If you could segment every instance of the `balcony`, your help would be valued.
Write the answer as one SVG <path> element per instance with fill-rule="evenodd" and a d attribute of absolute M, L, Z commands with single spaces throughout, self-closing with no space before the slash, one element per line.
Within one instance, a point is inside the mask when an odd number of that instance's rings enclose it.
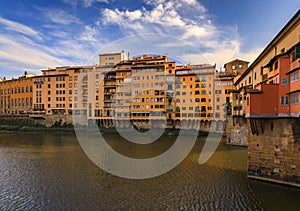
<path fill-rule="evenodd" d="M 175 109 L 171 106 L 168 106 L 167 108 L 167 112 L 173 112 L 174 110 Z"/>
<path fill-rule="evenodd" d="M 268 79 L 268 74 L 263 74 L 262 77 L 262 82 L 266 82 Z"/>

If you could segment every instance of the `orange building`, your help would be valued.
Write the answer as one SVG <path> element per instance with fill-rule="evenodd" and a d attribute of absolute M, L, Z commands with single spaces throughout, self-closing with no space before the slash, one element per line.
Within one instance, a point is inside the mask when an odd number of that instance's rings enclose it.
<path fill-rule="evenodd" d="M 33 82 L 34 78 L 33 75 L 24 74 L 24 75 L 16 79 L 6 80 L 4 80 L 0 81 L 0 113 L 3 114 L 25 114 L 29 113 L 33 111 Z"/>
<path fill-rule="evenodd" d="M 206 65 L 189 65 L 185 66 L 176 66 L 176 77 L 175 81 L 176 85 L 175 90 L 176 105 L 175 112 L 176 110 L 175 119 L 176 126 L 181 123 L 181 127 L 198 127 L 197 125 L 199 124 L 198 120 L 209 122 L 214 119 L 214 81 L 216 69 L 216 66 Z"/>
<path fill-rule="evenodd" d="M 266 116 L 281 117 L 298 117 L 300 113 L 299 100 L 299 83 L 298 79 L 300 50 L 299 33 L 300 35 L 300 9 L 295 15 L 275 37 L 246 71 L 236 78 L 234 83 L 240 92 L 239 101 L 237 107 L 240 107 L 239 115 L 249 117 L 262 117 Z M 268 103 L 266 105 L 266 99 L 269 99 Z"/>
<path fill-rule="evenodd" d="M 137 127 L 142 128 L 147 128 L 163 124 L 167 127 L 193 127 L 198 128 L 200 120 L 208 123 L 215 120 L 224 121 L 225 119 L 222 105 L 225 103 L 226 98 L 215 98 L 215 80 L 216 66 L 206 65 L 188 65 L 176 66 L 176 62 L 169 62 L 167 56 L 154 56 L 145 55 L 121 62 L 115 65 L 114 70 L 106 73 L 104 81 L 103 112 L 97 117 L 99 125 L 109 127 L 114 125 L 127 127 L 132 124 Z M 226 86 L 232 87 L 232 82 L 226 82 Z M 215 115 L 215 109 L 219 109 L 220 113 Z M 217 100 L 218 106 L 214 106 Z"/>
<path fill-rule="evenodd" d="M 42 70 L 42 75 L 34 77 L 33 95 L 34 109 L 36 111 L 41 111 L 47 115 L 66 114 L 72 114 L 73 106 L 73 94 L 75 93 L 78 86 L 78 79 L 80 72 L 89 67 L 59 67 L 52 69 Z M 77 100 L 75 97 L 74 102 L 74 110 L 77 106 Z"/>
<path fill-rule="evenodd" d="M 248 117 L 299 117 L 300 113 L 299 99 L 300 85 L 298 77 L 300 66 L 299 62 L 300 54 L 300 43 L 299 39 L 300 29 L 300 10 L 296 14 L 286 25 L 264 50 L 245 72 L 239 77 L 235 78 L 235 84 L 240 91 L 240 100 L 239 105 L 243 110 L 238 114 Z"/>

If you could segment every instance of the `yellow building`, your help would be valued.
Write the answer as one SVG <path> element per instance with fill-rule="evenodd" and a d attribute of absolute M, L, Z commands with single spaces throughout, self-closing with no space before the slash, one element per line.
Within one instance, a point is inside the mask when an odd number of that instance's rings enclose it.
<path fill-rule="evenodd" d="M 225 94 L 225 99 L 222 100 L 222 102 L 225 102 L 224 110 L 226 114 L 231 114 L 234 116 L 239 115 L 240 109 L 239 102 L 240 98 L 242 98 L 234 85 L 234 80 L 241 75 L 247 70 L 249 62 L 238 59 L 229 62 L 224 65 L 225 71 L 225 72 L 217 74 L 217 79 L 216 79 L 222 88 L 222 92 L 226 93 Z"/>

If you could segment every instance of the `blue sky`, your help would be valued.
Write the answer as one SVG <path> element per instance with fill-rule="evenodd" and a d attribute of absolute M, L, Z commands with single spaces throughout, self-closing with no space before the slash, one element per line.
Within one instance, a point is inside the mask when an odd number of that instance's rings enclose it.
<path fill-rule="evenodd" d="M 59 66 L 84 65 L 91 63 L 91 57 L 100 53 L 110 53 L 107 51 L 131 51 L 131 56 L 143 53 L 166 53 L 170 56 L 184 62 L 197 63 L 207 62 L 221 66 L 229 60 L 236 58 L 253 61 L 263 49 L 297 11 L 300 7 L 300 0 L 283 1 L 261 0 L 244 1 L 240 0 L 229 0 L 225 1 L 219 0 L 53 0 L 49 1 L 33 0 L 12 0 L 0 2 L 0 77 L 20 76 L 25 70 L 32 73 L 39 73 L 41 69 Z"/>

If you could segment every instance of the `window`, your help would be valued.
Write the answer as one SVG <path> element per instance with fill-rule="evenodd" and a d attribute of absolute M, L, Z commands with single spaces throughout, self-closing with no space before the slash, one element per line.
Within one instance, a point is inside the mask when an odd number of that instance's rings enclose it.
<path fill-rule="evenodd" d="M 236 69 L 234 64 L 233 66 L 232 64 L 232 70 L 235 70 Z"/>
<path fill-rule="evenodd" d="M 249 77 L 249 84 L 251 84 L 251 77 Z"/>
<path fill-rule="evenodd" d="M 288 104 L 288 96 L 281 96 L 280 99 L 280 105 L 283 106 L 288 106 L 289 102 Z"/>
<path fill-rule="evenodd" d="M 291 83 L 297 81 L 298 81 L 298 71 L 296 71 L 292 73 L 291 73 L 290 77 L 291 77 L 290 81 L 291 79 Z"/>
<path fill-rule="evenodd" d="M 218 118 L 220 118 L 220 113 L 215 113 L 215 117 Z"/>
<path fill-rule="evenodd" d="M 221 94 L 221 90 L 215 90 L 215 94 Z"/>
<path fill-rule="evenodd" d="M 278 61 L 276 61 L 274 65 L 274 70 L 278 69 Z"/>
<path fill-rule="evenodd" d="M 298 93 L 294 94 L 292 94 L 291 97 L 291 105 L 297 105 L 298 103 Z"/>
<path fill-rule="evenodd" d="M 256 71 L 254 74 L 254 80 L 256 80 L 257 76 Z"/>
<path fill-rule="evenodd" d="M 216 102 L 220 102 L 220 98 L 218 96 L 216 99 Z"/>
<path fill-rule="evenodd" d="M 300 46 L 296 46 L 295 49 L 294 53 L 293 51 L 293 56 L 292 61 L 294 61 L 299 58 L 300 58 Z"/>
<path fill-rule="evenodd" d="M 216 110 L 220 110 L 220 105 L 217 105 L 216 108 Z"/>
<path fill-rule="evenodd" d="M 239 69 L 242 69 L 243 67 L 243 65 L 241 64 L 239 64 Z"/>
<path fill-rule="evenodd" d="M 282 78 L 281 80 L 281 84 L 284 85 L 288 85 L 288 78 Z"/>

